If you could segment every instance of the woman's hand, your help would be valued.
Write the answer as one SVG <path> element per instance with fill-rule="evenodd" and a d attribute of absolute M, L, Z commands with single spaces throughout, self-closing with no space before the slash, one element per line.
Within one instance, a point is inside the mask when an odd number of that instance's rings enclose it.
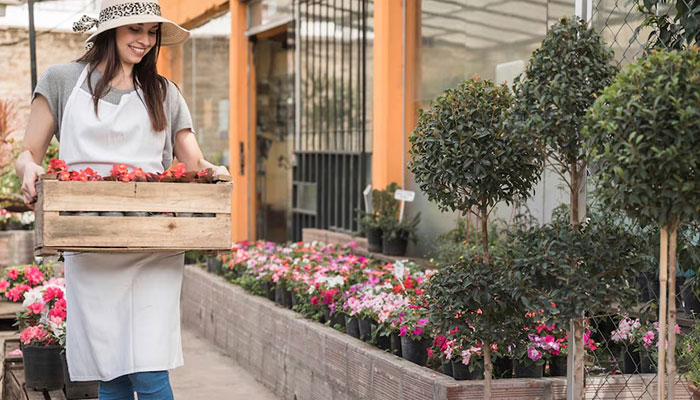
<path fill-rule="evenodd" d="M 215 166 L 213 169 L 213 175 L 216 176 L 222 176 L 220 175 L 226 176 L 230 176 L 230 172 L 228 170 L 225 166 Z"/>
<path fill-rule="evenodd" d="M 36 183 L 39 177 L 45 173 L 45 171 L 43 167 L 33 162 L 28 162 L 24 168 L 24 174 L 22 178 L 22 182 L 21 191 L 24 202 L 30 209 L 34 209 L 33 205 L 36 201 L 37 197 L 36 187 Z"/>
<path fill-rule="evenodd" d="M 44 169 L 40 166 L 53 135 L 54 127 L 54 121 L 49 106 L 48 101 L 41 95 L 37 95 L 32 104 L 27 128 L 22 145 L 22 151 L 18 157 L 15 164 L 17 176 L 21 178 L 23 182 L 21 189 L 24 202 L 31 209 L 33 209 L 33 204 L 36 200 L 36 182 L 39 176 L 44 174 Z"/>

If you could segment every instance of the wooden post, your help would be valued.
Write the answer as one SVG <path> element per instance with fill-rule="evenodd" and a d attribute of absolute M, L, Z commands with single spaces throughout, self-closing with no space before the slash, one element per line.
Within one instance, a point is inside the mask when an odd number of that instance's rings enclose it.
<path fill-rule="evenodd" d="M 668 399 L 675 399 L 676 363 L 675 357 L 676 339 L 676 313 L 676 256 L 677 234 L 678 222 L 671 222 L 671 229 L 669 241 L 668 272 L 668 345 L 667 353 L 668 375 Z"/>
<path fill-rule="evenodd" d="M 668 256 L 668 235 L 667 226 L 661 227 L 660 240 L 660 258 L 659 273 L 660 295 L 659 320 L 658 373 L 657 372 L 658 382 L 658 400 L 665 400 L 665 390 L 666 382 L 665 369 L 666 359 L 665 355 L 666 351 L 665 341 L 666 335 L 667 296 Z"/>
<path fill-rule="evenodd" d="M 576 399 L 584 399 L 585 389 L 585 376 L 584 371 L 585 349 L 585 343 L 583 339 L 584 335 L 584 322 L 583 318 L 576 318 L 574 321 L 575 349 L 572 350 L 575 352 L 574 367 L 574 374 Z"/>
<path fill-rule="evenodd" d="M 484 343 L 483 347 L 484 363 L 484 399 L 489 400 L 492 398 L 492 380 L 493 366 L 491 356 L 491 349 L 490 344 Z"/>

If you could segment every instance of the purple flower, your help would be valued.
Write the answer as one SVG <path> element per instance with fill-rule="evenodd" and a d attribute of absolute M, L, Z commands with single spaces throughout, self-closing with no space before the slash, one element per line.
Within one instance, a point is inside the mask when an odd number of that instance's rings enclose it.
<path fill-rule="evenodd" d="M 528 356 L 532 361 L 536 361 L 540 359 L 542 357 L 542 353 L 538 350 L 533 347 L 529 347 L 528 350 Z"/>

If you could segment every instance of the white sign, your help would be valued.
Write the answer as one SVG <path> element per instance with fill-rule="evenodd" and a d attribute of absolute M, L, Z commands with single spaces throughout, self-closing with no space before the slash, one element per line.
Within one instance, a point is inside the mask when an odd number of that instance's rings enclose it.
<path fill-rule="evenodd" d="M 415 193 L 414 191 L 410 191 L 398 189 L 395 193 L 395 199 L 398 200 L 402 201 L 411 202 L 413 201 L 415 197 Z"/>
<path fill-rule="evenodd" d="M 405 267 L 402 261 L 397 260 L 394 264 L 394 274 L 397 279 L 401 282 L 403 282 L 403 280 L 405 273 Z"/>
<path fill-rule="evenodd" d="M 364 188 L 363 195 L 365 206 L 365 211 L 368 213 L 373 213 L 372 200 L 372 185 L 370 184 L 369 183 L 365 189 Z"/>

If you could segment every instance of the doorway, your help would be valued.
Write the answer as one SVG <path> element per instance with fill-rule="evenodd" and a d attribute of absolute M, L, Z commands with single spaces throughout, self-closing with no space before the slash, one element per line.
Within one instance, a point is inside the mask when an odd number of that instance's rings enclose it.
<path fill-rule="evenodd" d="M 294 121 L 294 48 L 286 25 L 252 36 L 255 74 L 255 97 L 256 189 L 256 233 L 257 239 L 279 242 L 291 240 L 291 222 L 292 204 L 290 194 L 292 190 Z"/>

